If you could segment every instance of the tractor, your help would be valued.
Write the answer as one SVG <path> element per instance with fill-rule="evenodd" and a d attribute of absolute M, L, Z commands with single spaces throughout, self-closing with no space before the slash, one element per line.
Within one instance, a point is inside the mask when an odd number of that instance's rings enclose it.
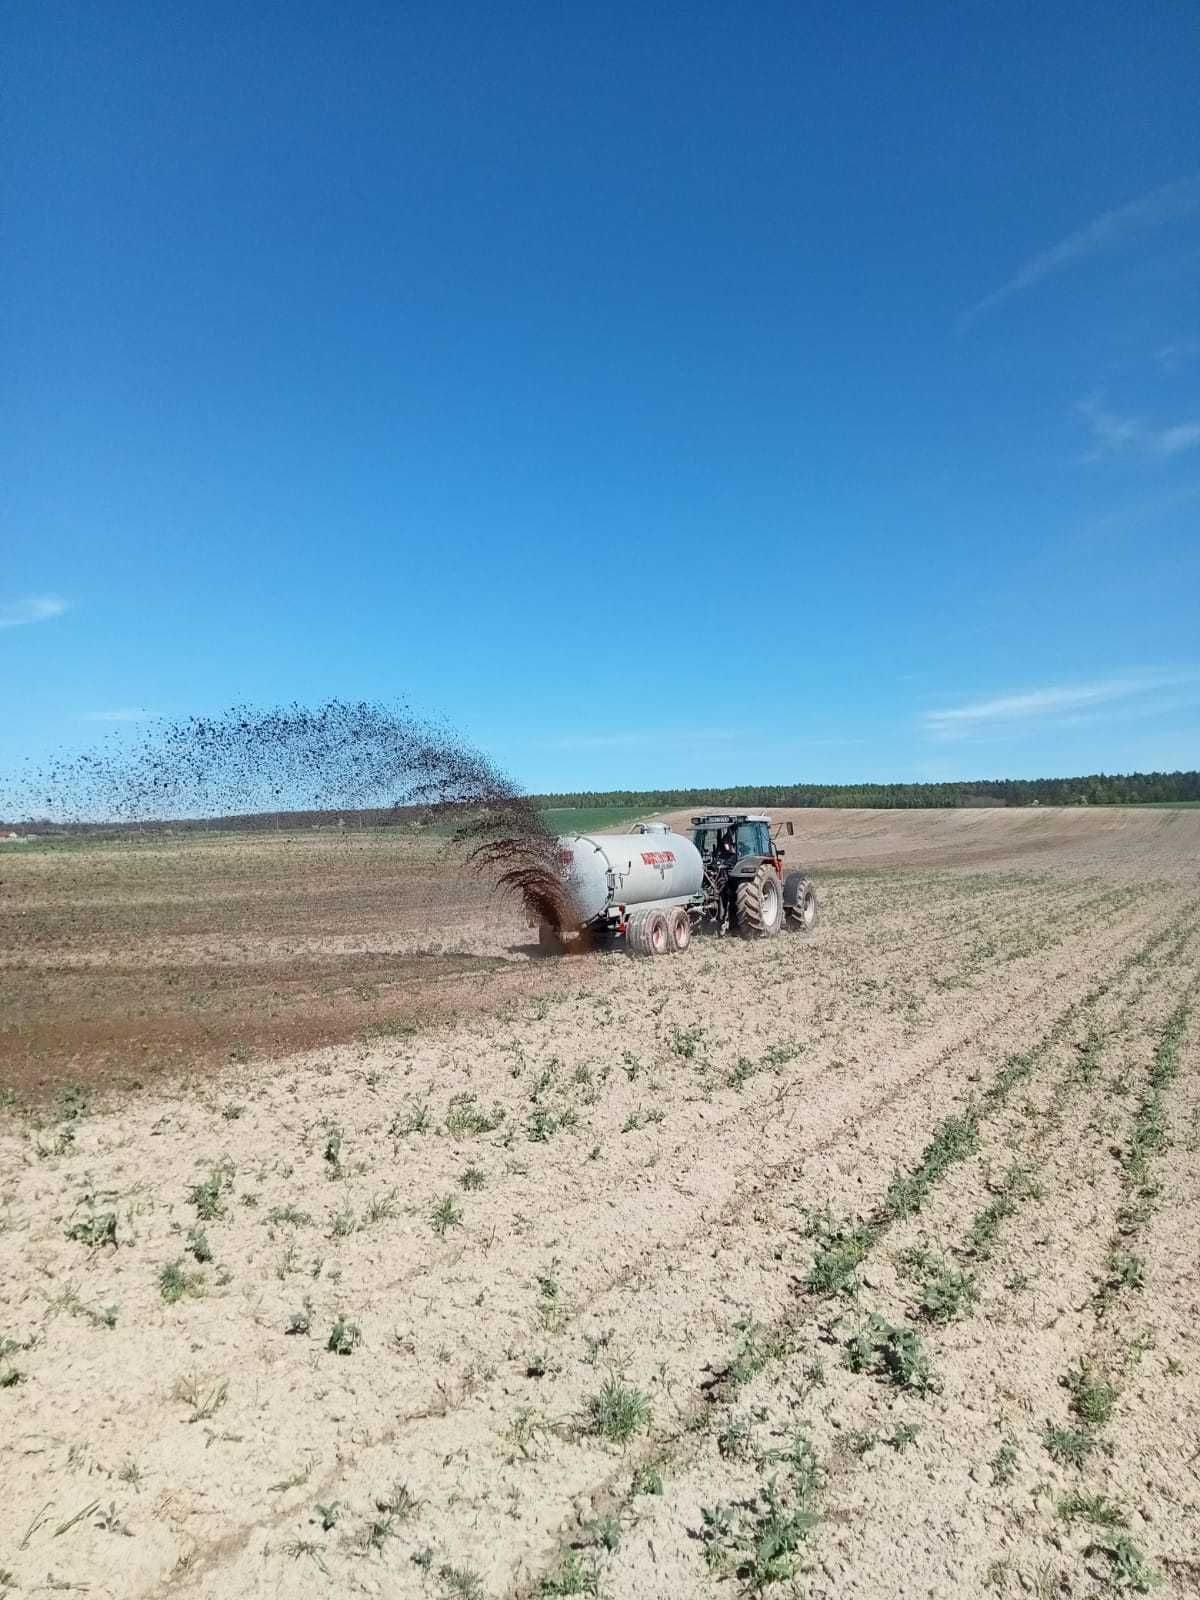
<path fill-rule="evenodd" d="M 784 850 L 772 833 L 769 817 L 752 813 L 722 812 L 692 816 L 692 841 L 703 862 L 703 903 L 699 923 L 720 934 L 735 933 L 752 939 L 777 935 L 785 923 L 796 931 L 809 932 L 818 920 L 818 901 L 810 878 L 798 869 L 783 875 Z M 795 831 L 789 820 L 784 826 L 789 837 Z"/>

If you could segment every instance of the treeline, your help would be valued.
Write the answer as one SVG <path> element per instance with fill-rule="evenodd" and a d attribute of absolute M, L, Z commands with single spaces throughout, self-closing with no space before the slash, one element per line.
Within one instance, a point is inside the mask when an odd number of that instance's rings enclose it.
<path fill-rule="evenodd" d="M 686 789 L 590 791 L 539 795 L 534 798 L 545 807 L 629 806 L 645 812 L 711 806 L 750 808 L 789 807 L 946 808 L 974 806 L 1087 805 L 1121 805 L 1200 801 L 1200 771 L 1178 771 L 1032 779 L 987 779 L 934 783 L 866 783 L 839 785 L 797 784 L 755 785 Z"/>
<path fill-rule="evenodd" d="M 619 808 L 633 814 L 716 806 L 752 809 L 782 807 L 947 808 L 981 806 L 1125 805 L 1190 802 L 1200 803 L 1200 771 L 1178 771 L 1035 779 L 986 779 L 936 783 L 820 785 L 810 784 L 742 785 L 709 788 L 559 792 L 530 796 L 541 807 Z M 311 829 L 358 829 L 388 826 L 407 828 L 449 828 L 475 811 L 471 805 L 442 811 L 407 804 L 391 808 L 298 811 L 120 823 L 58 823 L 47 820 L 0 822 L 0 832 L 123 837 L 141 833 Z"/>

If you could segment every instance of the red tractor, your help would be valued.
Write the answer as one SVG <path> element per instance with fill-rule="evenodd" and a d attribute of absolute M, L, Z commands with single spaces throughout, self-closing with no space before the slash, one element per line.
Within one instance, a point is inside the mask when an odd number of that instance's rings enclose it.
<path fill-rule="evenodd" d="M 772 835 L 769 817 L 745 813 L 711 813 L 692 817 L 692 840 L 704 863 L 704 903 L 700 921 L 719 933 L 736 932 L 745 937 L 771 937 L 785 925 L 802 932 L 811 931 L 818 919 L 818 901 L 810 878 L 800 870 L 783 873 L 783 849 Z M 789 837 L 794 832 L 791 821 L 784 824 Z"/>

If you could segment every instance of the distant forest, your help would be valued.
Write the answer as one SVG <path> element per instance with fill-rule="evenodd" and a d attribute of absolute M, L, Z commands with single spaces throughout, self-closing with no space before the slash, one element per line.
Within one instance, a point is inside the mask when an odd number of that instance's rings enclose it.
<path fill-rule="evenodd" d="M 1178 771 L 1032 779 L 986 779 L 937 783 L 865 783 L 842 785 L 788 784 L 641 791 L 625 790 L 546 794 L 533 797 L 545 807 L 629 806 L 641 811 L 662 811 L 696 806 L 787 807 L 952 808 L 972 806 L 1089 805 L 1118 805 L 1189 802 L 1200 803 L 1200 771 Z"/>
<path fill-rule="evenodd" d="M 938 783 L 825 785 L 803 784 L 752 785 L 684 789 L 588 791 L 530 795 L 533 805 L 547 811 L 565 809 L 600 812 L 593 825 L 664 811 L 717 806 L 751 808 L 787 807 L 950 808 L 975 806 L 1200 804 L 1200 771 L 1033 779 L 987 779 Z M 165 830 L 182 833 L 262 829 L 399 826 L 454 831 L 454 810 L 439 815 L 425 806 L 404 805 L 390 808 L 289 811 L 154 821 L 94 823 L 58 823 L 46 820 L 0 823 L 0 835 L 10 830 L 41 835 L 117 836 Z"/>

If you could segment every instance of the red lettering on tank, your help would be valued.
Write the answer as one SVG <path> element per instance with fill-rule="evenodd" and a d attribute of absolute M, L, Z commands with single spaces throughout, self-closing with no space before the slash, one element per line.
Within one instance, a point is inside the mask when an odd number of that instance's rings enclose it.
<path fill-rule="evenodd" d="M 644 864 L 651 867 L 657 867 L 674 866 L 676 858 L 672 851 L 641 852 L 641 858 Z"/>
<path fill-rule="evenodd" d="M 558 859 L 561 866 L 568 866 L 572 864 L 574 860 L 574 856 L 573 852 L 567 849 L 560 849 L 558 852 Z"/>

